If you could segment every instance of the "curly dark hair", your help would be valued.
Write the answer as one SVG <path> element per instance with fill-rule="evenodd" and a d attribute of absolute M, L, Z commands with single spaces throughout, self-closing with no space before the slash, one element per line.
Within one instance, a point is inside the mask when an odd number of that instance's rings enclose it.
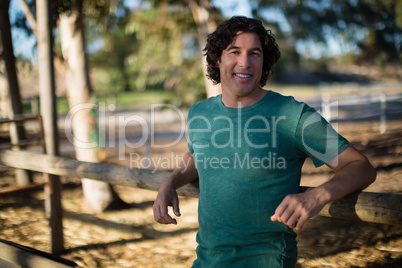
<path fill-rule="evenodd" d="M 217 63 L 220 59 L 223 51 L 232 43 L 238 32 L 253 33 L 258 34 L 263 50 L 263 65 L 262 76 L 259 84 L 262 88 L 266 83 L 271 73 L 274 66 L 280 57 L 280 52 L 272 33 L 271 30 L 266 30 L 262 24 L 261 21 L 254 19 L 241 16 L 235 16 L 230 19 L 223 22 L 219 25 L 215 32 L 208 35 L 207 43 L 204 50 L 207 62 L 207 67 L 208 77 L 216 84 L 220 83 L 220 72 Z"/>

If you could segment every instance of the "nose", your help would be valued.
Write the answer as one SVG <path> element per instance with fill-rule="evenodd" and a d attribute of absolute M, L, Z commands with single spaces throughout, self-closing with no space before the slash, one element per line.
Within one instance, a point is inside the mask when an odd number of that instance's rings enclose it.
<path fill-rule="evenodd" d="M 244 68 L 248 68 L 250 64 L 250 59 L 248 54 L 247 53 L 244 53 L 240 54 L 240 55 L 238 59 L 238 66 Z"/>

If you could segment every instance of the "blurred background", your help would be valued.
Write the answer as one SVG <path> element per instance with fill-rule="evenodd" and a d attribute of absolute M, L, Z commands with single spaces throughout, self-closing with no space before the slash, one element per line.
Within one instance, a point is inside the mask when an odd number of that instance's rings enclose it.
<path fill-rule="evenodd" d="M 374 192 L 402 194 L 402 0 L 191 0 L 0 0 L 0 149 L 19 147 L 43 154 L 43 130 L 38 115 L 43 106 L 39 83 L 41 79 L 53 80 L 40 66 L 49 61 L 54 65 L 54 83 L 60 155 L 66 158 L 76 158 L 82 161 L 112 163 L 132 168 L 173 169 L 187 150 L 187 140 L 184 134 L 187 109 L 196 102 L 219 93 L 219 88 L 205 78 L 203 51 L 208 34 L 222 21 L 237 14 L 259 19 L 273 32 L 281 51 L 281 57 L 265 88 L 293 96 L 317 109 L 339 132 L 368 157 L 377 170 L 377 181 L 365 190 Z M 64 243 L 58 253 L 82 267 L 190 267 L 195 258 L 197 223 L 197 199 L 180 197 L 181 215 L 178 226 L 163 226 L 153 222 L 152 207 L 157 191 L 110 185 L 106 183 L 74 177 L 61 177 L 64 230 Z M 320 217 L 313 217 L 298 236 L 299 252 L 298 267 L 402 267 L 402 226 Z M 48 198 L 42 190 L 47 181 L 42 173 L 30 172 L 22 174 L 19 170 L 0 165 L 0 238 L 48 252 L 53 251 L 44 204 Z M 52 53 L 43 58 L 39 48 L 47 45 L 39 36 L 45 27 L 39 25 L 47 15 L 37 4 L 51 3 L 51 17 Z M 315 169 L 308 160 L 303 169 L 302 186 L 317 186 L 331 177 L 327 169 Z M 24 126 L 17 136 L 12 137 L 15 121 Z M 77 141 L 97 144 L 94 148 L 80 148 Z M 83 104 L 87 107 L 72 117 L 71 110 Z M 150 160 L 169 160 L 163 167 Z M 32 137 L 38 142 L 23 143 Z M 132 162 L 133 154 L 140 161 Z M 70 139 L 73 131 L 76 139 Z"/>
<path fill-rule="evenodd" d="M 282 56 L 267 87 L 278 90 L 294 89 L 311 91 L 323 83 L 351 83 L 368 86 L 377 83 L 397 83 L 401 81 L 402 3 L 396 0 L 377 1 L 365 0 L 342 1 L 332 0 L 316 0 L 258 1 L 250 0 L 224 1 L 123 0 L 113 0 L 63 1 L 51 1 L 54 9 L 53 16 L 57 86 L 57 96 L 63 98 L 68 90 L 64 81 L 68 64 L 63 49 L 74 36 L 62 36 L 65 31 L 60 23 L 73 13 L 77 13 L 83 20 L 76 28 L 84 33 L 84 45 L 87 61 L 91 94 L 99 98 L 116 98 L 120 108 L 127 104 L 131 107 L 144 102 L 144 98 L 156 101 L 164 101 L 181 106 L 186 106 L 207 97 L 202 65 L 202 52 L 207 34 L 213 30 L 219 22 L 234 15 L 243 15 L 260 19 L 274 34 L 282 52 Z M 28 13 L 35 19 L 35 0 L 11 0 L 9 10 L 14 50 L 23 98 L 27 98 L 39 94 L 35 81 L 37 74 L 37 44 L 36 31 L 27 18 Z M 59 110 L 67 109 L 63 103 L 59 103 Z M 25 6 L 25 15 L 21 5 Z"/>

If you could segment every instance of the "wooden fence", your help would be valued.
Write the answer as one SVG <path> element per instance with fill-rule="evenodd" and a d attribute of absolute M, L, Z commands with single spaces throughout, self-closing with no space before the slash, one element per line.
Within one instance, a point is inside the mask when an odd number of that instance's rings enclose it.
<path fill-rule="evenodd" d="M 402 111 L 401 106 L 402 102 L 401 83 L 392 84 L 378 83 L 360 85 L 355 83 L 346 83 L 342 84 L 336 83 L 322 83 L 316 87 L 316 100 L 308 103 L 317 110 L 321 110 L 321 114 L 329 121 L 339 121 L 366 120 L 379 120 L 379 127 L 380 133 L 385 133 L 387 126 L 387 118 L 392 119 L 402 115 Z"/>
<path fill-rule="evenodd" d="M 0 267 L 5 268 L 31 267 L 50 268 L 67 268 L 78 267 L 75 263 L 71 261 L 33 248 L 20 245 L 6 240 L 0 239 Z"/>
<path fill-rule="evenodd" d="M 153 171 L 149 169 L 145 169 L 131 168 L 124 166 L 113 164 L 84 162 L 72 159 L 24 151 L 0 150 L 0 163 L 7 166 L 62 176 L 84 178 L 88 178 L 106 182 L 117 185 L 147 189 L 157 191 L 161 182 L 171 173 L 168 171 Z M 340 218 L 365 221 L 370 222 L 395 225 L 402 225 L 402 195 L 397 194 L 362 192 L 356 192 L 341 199 L 327 204 L 318 215 Z M 199 189 L 197 183 L 184 186 L 178 190 L 178 195 L 199 198 Z M 300 187 L 300 192 L 308 190 L 308 187 Z"/>

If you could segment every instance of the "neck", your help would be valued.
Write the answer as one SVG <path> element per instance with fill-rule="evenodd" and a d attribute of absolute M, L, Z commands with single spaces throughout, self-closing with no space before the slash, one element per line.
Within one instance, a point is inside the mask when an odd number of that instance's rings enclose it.
<path fill-rule="evenodd" d="M 267 93 L 267 91 L 260 88 L 258 88 L 252 92 L 248 95 L 242 96 L 233 95 L 228 92 L 224 90 L 222 90 L 222 101 L 225 106 L 229 108 L 241 108 L 249 106 L 257 102 L 263 98 Z"/>

